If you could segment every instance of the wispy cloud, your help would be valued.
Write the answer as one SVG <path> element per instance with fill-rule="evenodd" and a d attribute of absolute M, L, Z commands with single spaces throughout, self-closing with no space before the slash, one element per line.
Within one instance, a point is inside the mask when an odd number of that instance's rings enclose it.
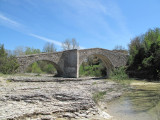
<path fill-rule="evenodd" d="M 2 21 L 6 23 L 4 25 L 8 26 L 8 25 L 13 28 L 17 30 L 18 29 L 23 30 L 21 32 L 25 33 L 25 34 L 33 37 L 47 42 L 53 43 L 58 46 L 61 47 L 62 45 L 62 43 L 56 40 L 51 39 L 47 38 L 46 37 L 31 33 L 26 32 L 24 32 L 29 30 L 24 30 L 24 25 L 20 24 L 20 23 L 9 18 L 1 14 L 0 15 L 0 21 Z M 84 47 L 80 46 L 80 49 L 86 49 Z"/>
<path fill-rule="evenodd" d="M 58 46 L 61 46 L 63 44 L 61 42 L 54 40 L 41 36 L 34 34 L 30 33 L 32 34 L 28 34 L 31 36 L 42 40 L 48 42 L 53 43 Z"/>
<path fill-rule="evenodd" d="M 0 21 L 7 24 L 17 27 L 20 27 L 21 25 L 21 24 L 15 21 L 10 19 L 2 14 L 0 14 Z"/>
<path fill-rule="evenodd" d="M 95 40 L 93 41 L 98 42 L 100 39 L 99 44 L 101 44 L 100 42 L 104 41 L 105 42 L 111 42 L 118 43 L 121 39 L 121 41 L 126 43 L 127 39 L 128 41 L 128 36 L 130 36 L 131 35 L 129 30 L 127 26 L 126 19 L 119 5 L 113 0 L 103 0 L 105 1 L 99 0 L 68 0 L 71 2 L 66 1 L 66 3 L 69 7 L 67 8 L 71 9 L 69 15 L 72 15 L 72 19 L 78 23 L 74 23 L 80 28 L 93 36 L 94 36 Z"/>
<path fill-rule="evenodd" d="M 9 18 L 1 14 L 0 13 L 0 18 L 1 24 L 5 25 L 3 26 L 11 27 L 16 30 L 19 29 L 21 29 L 18 31 L 22 30 L 20 31 L 24 33 L 27 35 L 31 36 L 35 38 L 37 38 L 41 40 L 53 43 L 58 46 L 61 46 L 62 43 L 58 41 L 54 40 L 41 36 L 31 33 L 26 32 L 24 32 L 29 30 L 24 30 L 24 27 L 21 27 L 25 25 L 20 24 L 20 23 Z"/>

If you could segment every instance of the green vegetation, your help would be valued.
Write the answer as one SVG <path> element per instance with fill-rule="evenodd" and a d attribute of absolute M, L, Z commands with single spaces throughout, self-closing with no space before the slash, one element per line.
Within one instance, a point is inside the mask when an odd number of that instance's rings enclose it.
<path fill-rule="evenodd" d="M 136 37 L 132 39 L 130 44 L 129 45 L 129 51 L 128 49 L 129 55 L 128 63 L 127 67 L 122 67 L 114 69 L 111 73 L 109 77 L 113 80 L 121 81 L 122 80 L 127 80 L 128 78 L 128 74 L 130 77 L 143 78 L 144 78 L 152 80 L 159 80 L 160 78 L 160 66 L 159 68 L 160 62 L 160 29 L 158 28 L 156 28 L 152 30 L 151 29 L 149 30 L 144 34 Z M 120 49 L 122 52 L 122 47 L 120 46 L 121 47 L 117 46 L 115 50 Z"/>
<path fill-rule="evenodd" d="M 106 91 L 100 91 L 95 93 L 94 93 L 92 97 L 96 104 L 97 102 L 98 104 L 98 101 L 104 97 L 105 94 L 106 96 Z"/>
<path fill-rule="evenodd" d="M 122 67 L 117 68 L 113 69 L 109 75 L 109 79 L 112 81 L 116 82 L 122 85 L 123 87 L 128 88 L 128 84 L 129 86 L 132 81 L 132 79 L 128 77 L 127 73 L 126 72 L 127 67 L 122 66 Z"/>
<path fill-rule="evenodd" d="M 97 77 L 106 76 L 106 70 L 105 66 L 101 60 L 95 56 L 91 56 L 84 62 L 83 62 L 79 69 L 79 72 L 80 76 L 88 76 Z"/>
<path fill-rule="evenodd" d="M 42 72 L 40 68 L 37 63 L 38 62 L 34 62 L 31 67 L 32 69 L 32 71 L 30 72 L 35 73 L 39 73 L 40 74 Z"/>
<path fill-rule="evenodd" d="M 93 82 L 92 85 L 96 85 L 97 83 L 98 82 Z"/>
<path fill-rule="evenodd" d="M 113 80 L 125 80 L 129 79 L 128 75 L 126 73 L 126 67 L 122 66 L 124 67 L 115 68 L 115 69 L 111 71 L 109 78 Z"/>
<path fill-rule="evenodd" d="M 99 65 L 95 65 L 91 66 L 86 66 L 82 67 L 84 66 L 80 66 L 80 76 L 92 76 L 99 77 L 103 76 L 102 72 L 103 66 Z"/>
<path fill-rule="evenodd" d="M 130 44 L 129 45 L 129 56 L 128 67 L 127 71 L 135 71 L 135 72 L 134 76 L 139 77 L 151 79 L 160 79 L 160 66 L 159 68 L 160 62 L 160 29 L 158 28 L 153 29 L 155 30 L 150 30 L 148 31 L 144 34 L 136 37 L 132 39 Z M 140 73 L 142 74 L 139 74 Z"/>
<path fill-rule="evenodd" d="M 56 72 L 56 68 L 54 67 L 55 66 L 50 63 L 46 61 L 38 61 L 36 62 L 35 62 L 28 67 L 26 71 L 26 72 L 31 73 L 38 73 L 38 74 L 42 73 L 55 74 Z"/>
<path fill-rule="evenodd" d="M 18 67 L 19 66 L 15 56 L 10 55 L 9 57 L 8 54 L 7 54 L 5 49 L 4 46 L 5 45 L 0 45 L 0 72 L 4 74 L 12 74 L 16 72 L 16 70 Z"/>

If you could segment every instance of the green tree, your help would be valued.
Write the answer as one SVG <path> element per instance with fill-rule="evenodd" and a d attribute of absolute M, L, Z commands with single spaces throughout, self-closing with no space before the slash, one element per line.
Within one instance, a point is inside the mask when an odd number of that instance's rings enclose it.
<path fill-rule="evenodd" d="M 37 63 L 38 62 L 34 62 L 32 65 L 32 73 L 41 73 L 42 72 L 40 68 Z"/>
<path fill-rule="evenodd" d="M 153 29 L 148 30 L 145 34 L 138 36 L 131 40 L 131 43 L 129 45 L 129 55 L 128 66 L 129 64 L 128 70 L 133 70 L 137 72 L 138 73 L 146 73 L 141 75 L 150 79 L 160 79 L 160 66 L 159 68 L 160 60 L 160 29 L 158 28 L 154 28 L 156 29 L 151 30 Z"/>
<path fill-rule="evenodd" d="M 38 54 L 41 53 L 40 49 L 33 49 L 35 48 L 26 47 L 25 52 L 26 55 L 34 54 Z"/>
<path fill-rule="evenodd" d="M 19 66 L 19 65 L 15 56 L 9 55 L 11 56 L 8 56 L 6 51 L 4 47 L 4 45 L 0 45 L 0 72 L 2 72 L 4 74 L 10 74 L 15 73 L 17 69 Z"/>
<path fill-rule="evenodd" d="M 0 44 L 0 55 L 2 58 L 7 56 L 7 54 L 5 50 L 3 43 L 1 46 Z"/>

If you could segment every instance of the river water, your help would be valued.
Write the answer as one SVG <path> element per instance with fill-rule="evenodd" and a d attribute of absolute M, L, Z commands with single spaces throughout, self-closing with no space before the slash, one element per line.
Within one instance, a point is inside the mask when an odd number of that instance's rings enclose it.
<path fill-rule="evenodd" d="M 159 83 L 155 83 L 143 82 L 141 83 L 135 84 L 133 85 L 133 89 L 129 90 L 126 94 L 118 99 L 111 102 L 107 105 L 108 111 L 109 114 L 113 116 L 113 120 L 160 120 L 160 85 Z"/>

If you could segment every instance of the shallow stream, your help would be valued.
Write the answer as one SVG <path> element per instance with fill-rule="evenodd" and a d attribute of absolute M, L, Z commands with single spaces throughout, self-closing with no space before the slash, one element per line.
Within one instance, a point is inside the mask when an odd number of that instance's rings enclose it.
<path fill-rule="evenodd" d="M 159 83 L 140 82 L 132 85 L 133 87 L 133 89 L 128 92 L 123 96 L 118 99 L 111 102 L 107 105 L 108 111 L 109 114 L 113 116 L 113 120 L 160 120 L 160 83 Z"/>

